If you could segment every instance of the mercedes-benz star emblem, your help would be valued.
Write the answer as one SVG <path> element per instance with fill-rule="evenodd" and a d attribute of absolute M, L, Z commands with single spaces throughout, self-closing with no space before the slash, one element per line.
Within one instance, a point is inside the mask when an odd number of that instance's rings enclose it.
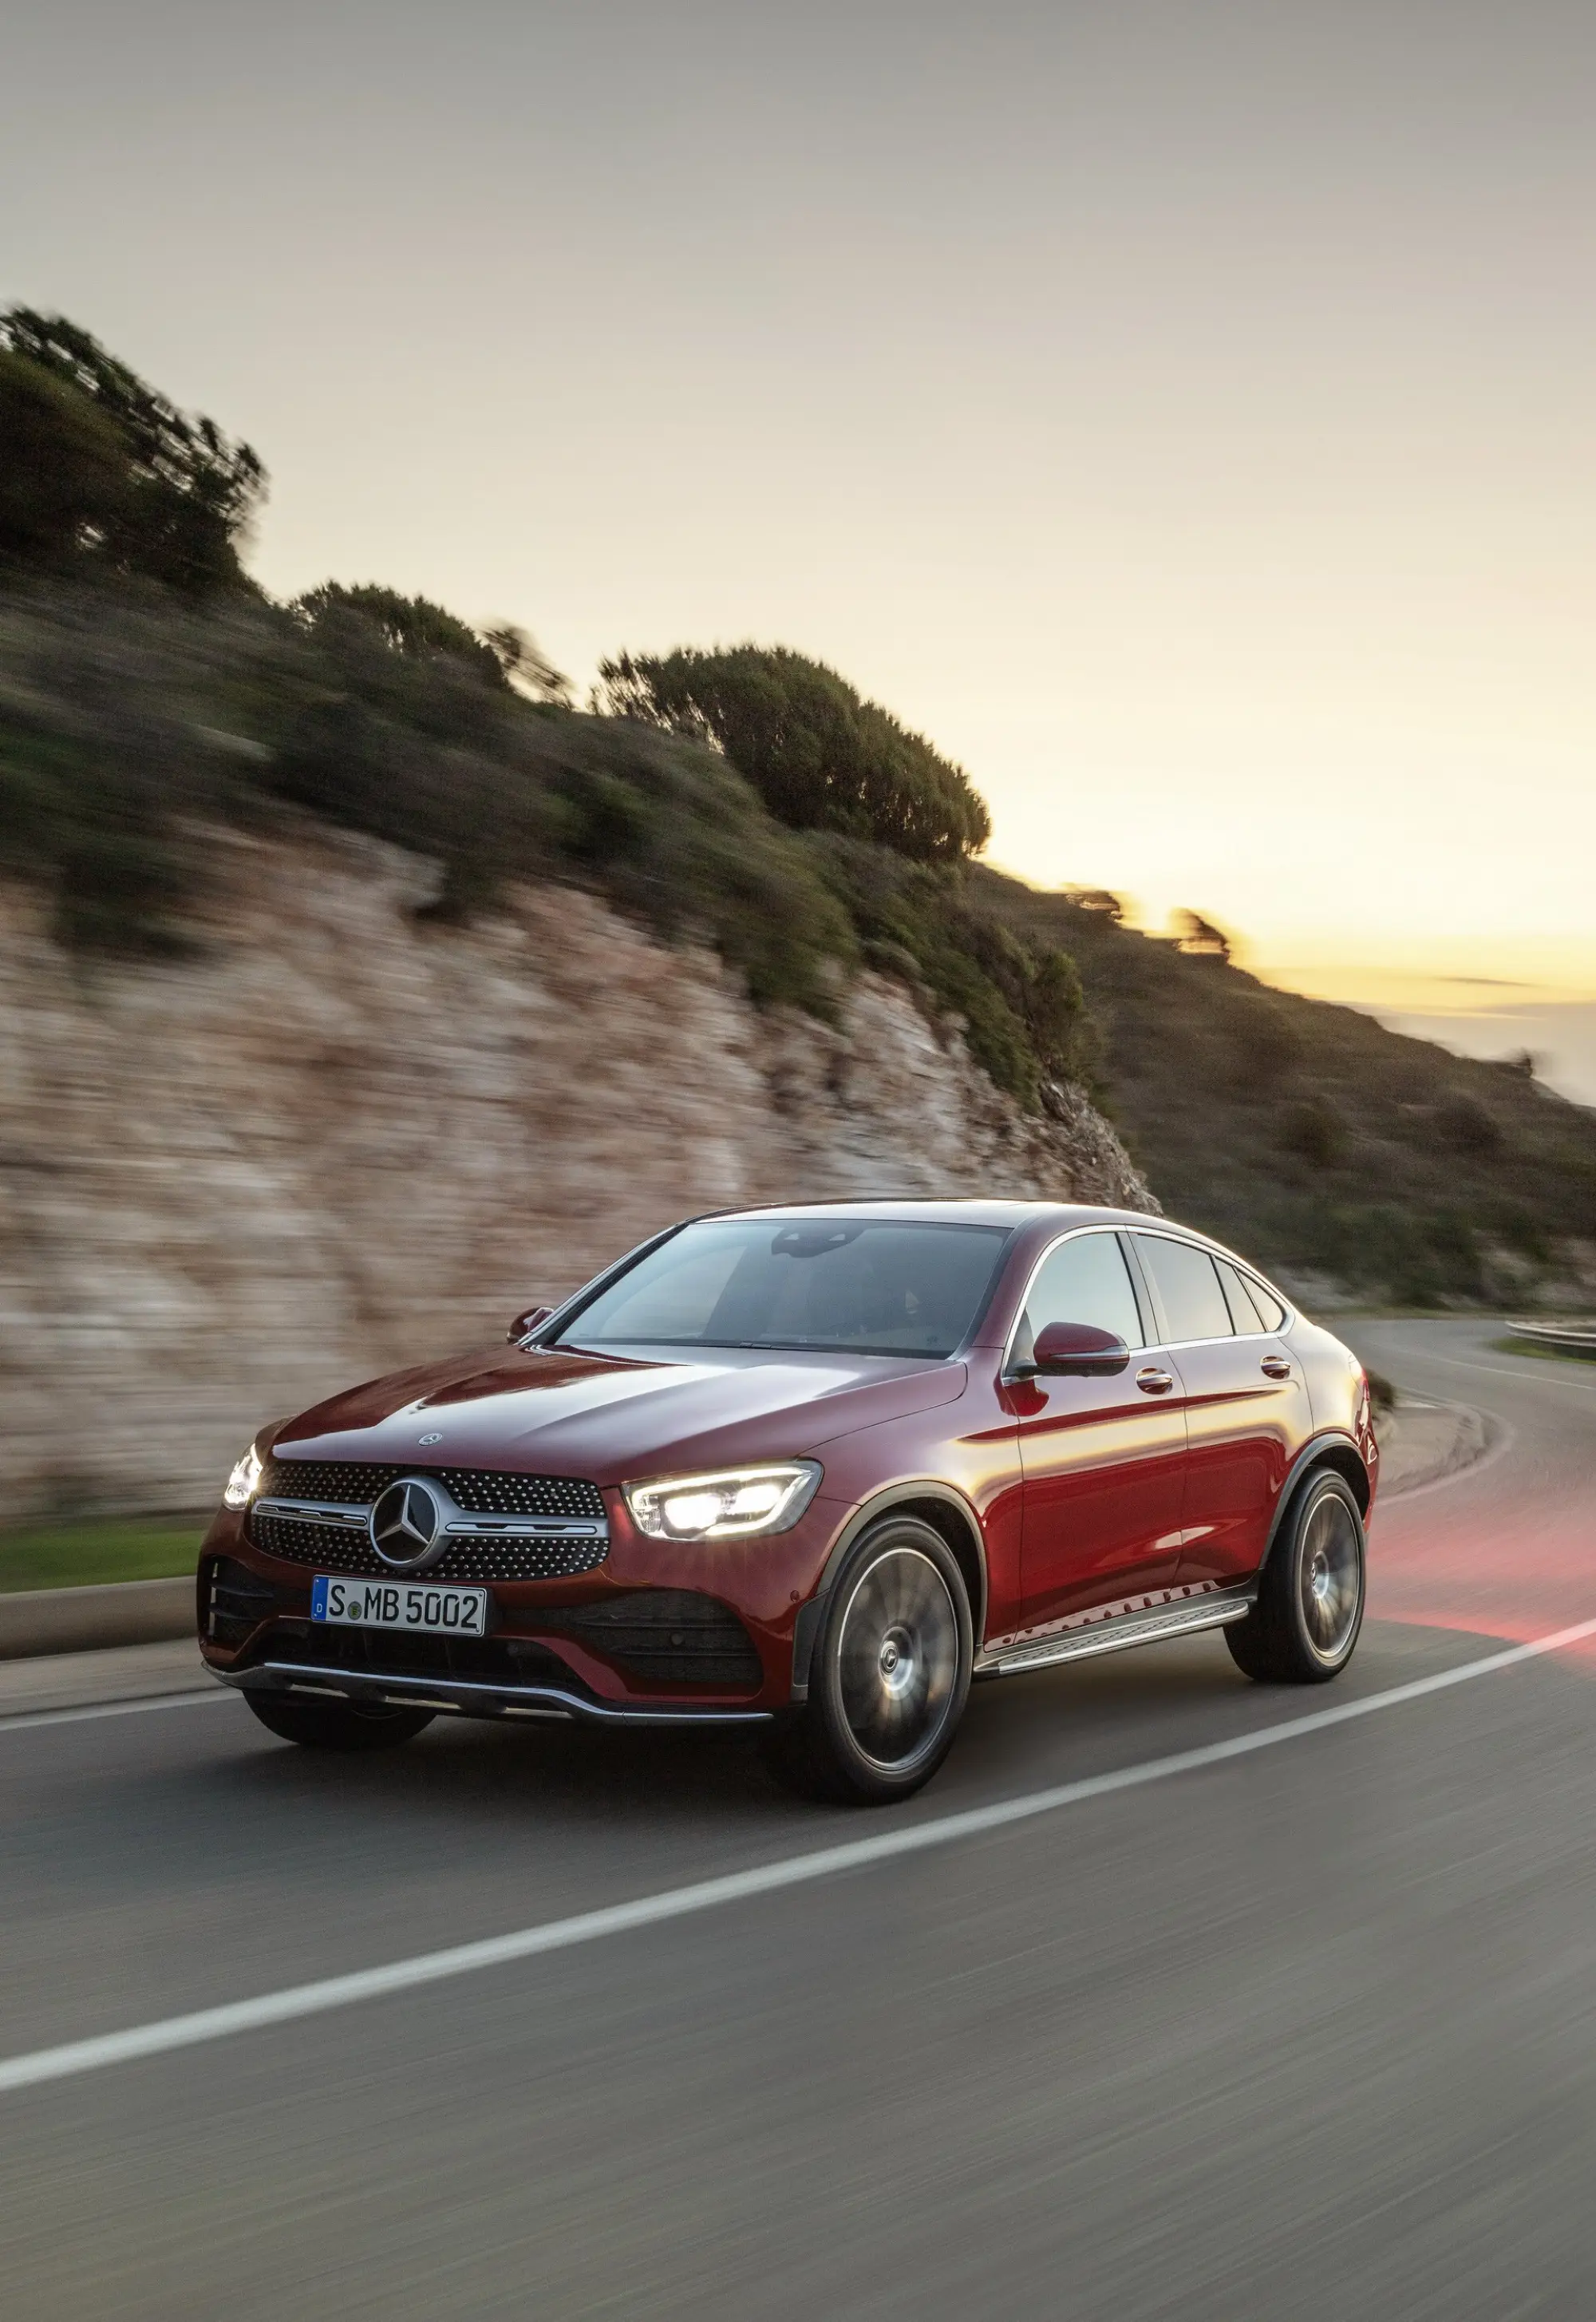
<path fill-rule="evenodd" d="M 371 1545 L 383 1562 L 396 1568 L 418 1569 L 429 1562 L 446 1547 L 443 1508 L 434 1491 L 425 1483 L 414 1477 L 399 1479 L 382 1490 L 370 1511 L 369 1528 Z"/>

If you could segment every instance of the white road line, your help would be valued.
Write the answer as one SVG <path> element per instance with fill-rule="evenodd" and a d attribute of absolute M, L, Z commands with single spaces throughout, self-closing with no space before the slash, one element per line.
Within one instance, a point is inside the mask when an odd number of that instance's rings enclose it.
<path fill-rule="evenodd" d="M 1228 1739 L 1121 1769 L 515 1932 L 0 2061 L 0 2094 L 258 2029 L 639 1929 L 990 1833 L 1060 1809 L 1212 1766 L 1417 1700 L 1535 1659 L 1596 1635 L 1595 1619 L 1390 1689 Z"/>
<path fill-rule="evenodd" d="M 0 1736 L 16 1732 L 121 1715 L 231 1700 L 235 1697 L 231 1688 L 212 1687 L 138 1699 L 7 1715 L 0 1713 Z"/>

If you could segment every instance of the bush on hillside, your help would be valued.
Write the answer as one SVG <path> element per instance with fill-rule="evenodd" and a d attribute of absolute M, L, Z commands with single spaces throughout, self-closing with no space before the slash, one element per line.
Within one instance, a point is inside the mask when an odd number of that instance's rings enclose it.
<path fill-rule="evenodd" d="M 886 850 L 833 837 L 816 841 L 816 853 L 827 883 L 842 900 L 873 964 L 923 984 L 941 1011 L 961 1018 L 969 1050 L 993 1080 L 1030 1111 L 1037 1108 L 1044 1081 L 1089 1079 L 1095 1041 L 1078 975 L 1071 957 L 1054 945 L 1028 942 L 972 903 L 957 871 L 905 862 Z"/>
<path fill-rule="evenodd" d="M 787 650 L 747 645 L 718 651 L 677 650 L 664 657 L 621 655 L 601 664 L 600 704 L 608 713 L 711 742 L 753 785 L 777 819 L 794 828 L 830 831 L 876 843 L 913 861 L 954 862 L 979 850 L 991 833 L 987 809 L 964 772 L 827 667 Z"/>
<path fill-rule="evenodd" d="M 194 598 L 250 589 L 238 559 L 238 542 L 265 489 L 264 469 L 249 445 L 229 440 L 211 419 L 181 412 L 75 324 L 17 306 L 0 316 L 0 558 L 14 571 L 47 572 L 84 569 L 146 579 Z"/>
<path fill-rule="evenodd" d="M 51 890 L 58 931 L 75 945 L 166 951 L 186 944 L 185 913 L 206 873 L 204 826 L 219 819 L 269 826 L 286 805 L 407 847 L 440 866 L 436 915 L 457 918 L 489 902 L 508 877 L 579 877 L 670 934 L 703 934 L 746 975 L 752 996 L 828 1011 L 835 1003 L 835 963 L 854 955 L 852 928 L 800 841 L 775 826 L 748 787 L 715 753 L 610 721 L 538 708 L 449 655 L 417 659 L 391 651 L 369 622 L 335 623 L 323 634 L 260 603 L 192 612 L 157 592 L 54 588 L 0 599 L 0 864 Z"/>

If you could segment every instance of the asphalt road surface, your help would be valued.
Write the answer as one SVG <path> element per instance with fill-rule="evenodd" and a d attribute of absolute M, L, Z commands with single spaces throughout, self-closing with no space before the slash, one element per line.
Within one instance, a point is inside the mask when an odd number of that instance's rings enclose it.
<path fill-rule="evenodd" d="M 885 1816 L 803 1808 L 773 1789 L 746 1742 L 436 1725 L 410 1750 L 368 1761 L 324 1761 L 271 1742 L 235 1700 L 0 1732 L 0 2056 L 14 2056 L 554 1921 L 1078 1783 L 1048 1811 L 430 1983 L 0 2094 L 0 2311 L 23 2317 L 1575 2317 L 1596 2314 L 1596 1639 L 1378 1705 L 1374 1697 L 1596 1616 L 1596 1371 L 1495 1353 L 1483 1324 L 1375 1324 L 1351 1334 L 1402 1385 L 1488 1412 L 1496 1445 L 1468 1474 L 1389 1504 L 1371 1534 L 1371 1617 L 1347 1678 L 1310 1694 L 1250 1687 L 1215 1636 L 978 1688 L 953 1760 L 920 1800 Z M 1370 1712 L 1228 1756 L 1210 1747 L 1357 1700 Z M 1189 1751 L 1199 1762 L 1114 1789 L 1092 1779 Z"/>

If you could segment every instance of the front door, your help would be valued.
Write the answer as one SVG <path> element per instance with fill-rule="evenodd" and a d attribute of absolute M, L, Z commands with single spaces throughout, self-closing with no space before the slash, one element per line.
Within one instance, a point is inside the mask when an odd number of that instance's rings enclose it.
<path fill-rule="evenodd" d="M 1016 1419 L 1024 1490 L 1022 1566 L 1025 1634 L 1047 1629 L 1079 1611 L 1113 1604 L 1173 1583 L 1179 1552 L 1186 1431 L 1179 1376 L 1147 1348 L 1149 1337 L 1118 1232 L 1098 1228 L 1071 1235 L 1053 1246 L 1035 1275 L 1009 1357 L 1028 1358 L 1036 1335 L 1050 1322 L 1088 1323 L 1116 1334 L 1132 1352 L 1127 1371 L 1107 1378 L 1041 1376 L 1007 1389 Z"/>

